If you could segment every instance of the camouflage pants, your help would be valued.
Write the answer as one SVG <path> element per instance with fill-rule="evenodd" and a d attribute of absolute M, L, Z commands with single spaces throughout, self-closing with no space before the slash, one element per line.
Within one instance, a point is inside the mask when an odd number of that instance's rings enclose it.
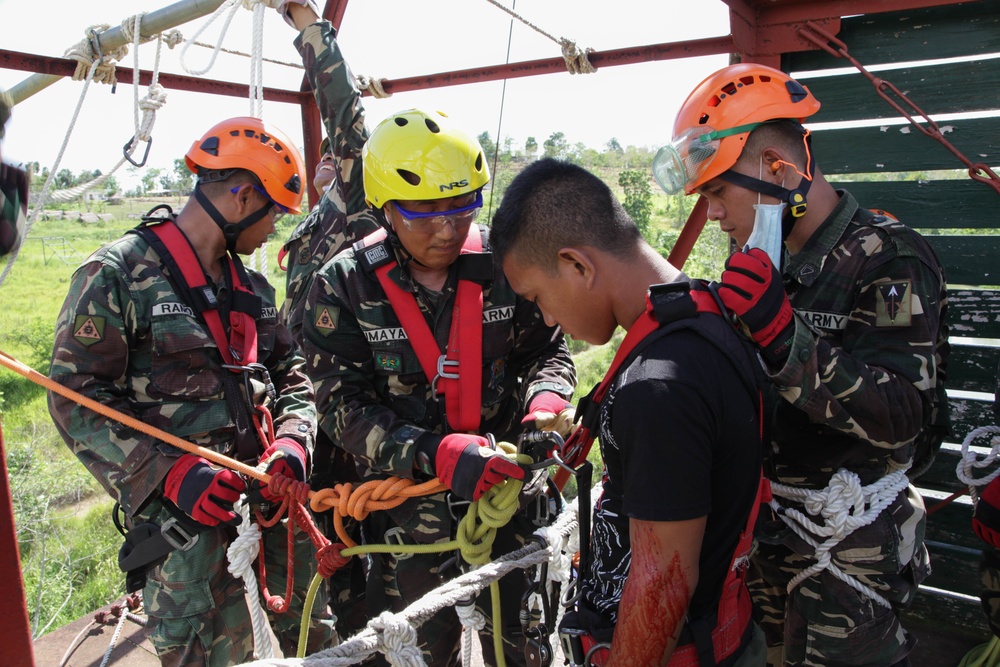
<path fill-rule="evenodd" d="M 747 581 L 754 603 L 755 619 L 767 637 L 769 665 L 840 667 L 885 666 L 903 660 L 916 642 L 900 625 L 897 612 L 912 600 L 918 585 L 929 573 L 929 558 L 923 543 L 925 513 L 919 497 L 910 486 L 870 525 L 856 530 L 831 550 L 832 564 L 887 599 L 892 605 L 891 609 L 880 605 L 825 570 L 802 581 L 790 594 L 786 593 L 788 583 L 795 575 L 816 563 L 815 550 L 784 525 L 767 507 L 763 508 L 756 529 L 756 550 L 752 558 Z"/>
<path fill-rule="evenodd" d="M 989 626 L 994 635 L 1000 637 L 1000 551 L 983 542 L 983 553 L 979 568 L 980 578 L 983 588 L 980 595 L 983 610 L 986 615 Z"/>
<path fill-rule="evenodd" d="M 240 664 L 253 658 L 253 636 L 242 580 L 228 573 L 226 552 L 234 532 L 226 526 L 201 531 L 195 545 L 187 551 L 174 550 L 162 563 L 148 570 L 143 595 L 144 605 L 150 620 L 149 626 L 150 638 L 164 667 L 196 665 L 216 666 Z M 282 614 L 268 614 L 282 651 L 292 657 L 298 644 L 299 622 L 307 589 L 316 568 L 313 545 L 304 531 L 296 530 L 294 537 L 295 565 L 295 583 L 290 610 Z M 283 523 L 264 531 L 263 546 L 269 591 L 273 594 L 285 595 L 288 550 L 287 531 Z M 335 635 L 325 593 L 322 589 L 314 604 L 308 639 L 307 654 L 332 645 Z M 151 512 L 149 520 L 160 525 L 171 516 L 166 510 Z"/>
<path fill-rule="evenodd" d="M 397 559 L 390 555 L 372 555 L 381 562 L 372 570 L 376 574 L 381 570 L 387 605 L 393 612 L 399 612 L 444 582 L 461 574 L 453 551 L 445 554 L 419 554 Z M 522 571 L 516 570 L 499 579 L 503 647 L 506 664 L 513 666 L 525 666 L 524 652 L 526 644 L 519 618 L 522 599 L 529 587 Z M 461 624 L 453 607 L 446 607 L 425 622 L 418 630 L 418 643 L 429 666 L 460 665 Z M 498 530 L 492 551 L 492 556 L 497 557 L 523 547 L 526 539 L 537 529 L 532 519 L 536 508 L 532 505 L 514 516 L 510 523 Z M 487 620 L 487 627 L 479 634 L 485 665 L 496 664 L 493 640 L 492 600 L 490 590 L 486 588 L 476 599 L 476 606 Z M 403 536 L 404 543 L 417 543 Z"/>

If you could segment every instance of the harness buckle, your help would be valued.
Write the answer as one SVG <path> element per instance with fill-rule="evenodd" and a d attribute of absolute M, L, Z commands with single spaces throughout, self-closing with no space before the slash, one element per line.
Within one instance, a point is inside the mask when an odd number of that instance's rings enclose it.
<path fill-rule="evenodd" d="M 437 383 L 440 378 L 456 380 L 459 379 L 459 371 L 458 373 L 459 364 L 458 360 L 449 359 L 443 354 L 437 359 L 437 373 L 431 382 L 432 396 L 436 401 L 438 396 Z M 453 368 L 455 372 L 450 372 L 447 368 Z"/>
<path fill-rule="evenodd" d="M 176 517 L 170 517 L 159 529 L 164 540 L 177 550 L 186 551 L 193 547 L 199 541 L 199 533 L 191 534 L 181 525 Z"/>
<path fill-rule="evenodd" d="M 385 531 L 383 538 L 387 545 L 403 546 L 407 544 L 404 540 L 404 532 L 401 527 L 397 526 Z M 399 561 L 408 559 L 412 557 L 413 553 L 390 552 L 389 555 Z"/>
<path fill-rule="evenodd" d="M 460 522 L 467 512 L 468 508 L 471 504 L 471 502 L 460 497 L 449 491 L 446 496 L 446 501 L 449 513 L 451 517 L 456 523 Z"/>

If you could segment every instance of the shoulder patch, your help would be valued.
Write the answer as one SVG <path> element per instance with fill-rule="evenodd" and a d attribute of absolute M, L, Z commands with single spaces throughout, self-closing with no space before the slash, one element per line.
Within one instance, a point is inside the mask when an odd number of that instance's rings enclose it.
<path fill-rule="evenodd" d="M 326 335 L 336 330 L 338 326 L 340 308 L 330 306 L 322 306 L 317 309 L 314 324 L 321 334 Z"/>
<path fill-rule="evenodd" d="M 103 340 L 103 336 L 106 322 L 104 317 L 82 314 L 76 316 L 73 329 L 73 336 L 79 343 L 87 347 Z"/>
<path fill-rule="evenodd" d="M 876 285 L 876 327 L 902 327 L 911 325 L 912 309 L 912 289 L 910 280 L 904 280 Z"/>

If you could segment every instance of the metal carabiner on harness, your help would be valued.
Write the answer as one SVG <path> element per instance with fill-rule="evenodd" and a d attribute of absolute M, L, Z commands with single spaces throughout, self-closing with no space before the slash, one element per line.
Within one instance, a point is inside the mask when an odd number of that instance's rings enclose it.
<path fill-rule="evenodd" d="M 244 365 L 228 364 L 223 364 L 224 369 L 242 374 L 245 389 L 247 394 L 247 399 L 252 401 L 255 393 L 252 383 L 252 376 L 257 376 L 264 386 L 264 390 L 266 395 L 272 402 L 277 400 L 277 393 L 268 370 L 263 364 L 257 362 Z"/>

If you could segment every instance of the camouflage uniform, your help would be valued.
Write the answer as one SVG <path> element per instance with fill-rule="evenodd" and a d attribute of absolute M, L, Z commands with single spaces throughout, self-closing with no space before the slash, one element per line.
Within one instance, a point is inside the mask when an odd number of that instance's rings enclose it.
<path fill-rule="evenodd" d="M 29 175 L 25 170 L 0 162 L 0 257 L 16 250 L 25 234 L 28 196 Z M 10 116 L 11 100 L 6 92 L 0 90 L 0 141 L 4 136 L 4 127 Z"/>
<path fill-rule="evenodd" d="M 296 39 L 295 44 L 301 55 L 321 116 L 325 121 L 337 174 L 329 189 L 303 221 L 295 229 L 283 248 L 287 254 L 286 300 L 282 310 L 287 323 L 297 340 L 301 321 L 301 312 L 311 279 L 318 269 L 340 251 L 378 228 L 378 219 L 366 204 L 362 180 L 361 149 L 368 136 L 360 92 L 335 39 L 335 31 L 329 22 L 321 21 L 306 27 Z"/>
<path fill-rule="evenodd" d="M 335 39 L 335 31 L 328 21 L 319 21 L 306 27 L 295 40 L 328 135 L 337 176 L 319 202 L 295 229 L 283 248 L 286 253 L 286 299 L 280 313 L 296 341 L 300 344 L 302 310 L 311 280 L 316 271 L 342 249 L 378 228 L 377 219 L 365 202 L 362 174 L 361 149 L 368 136 L 360 93 Z M 341 635 L 352 635 L 363 627 L 366 620 L 357 605 L 363 602 L 363 591 L 356 582 L 352 595 L 351 584 L 352 570 L 356 581 L 364 576 L 355 570 L 360 562 L 355 559 L 349 568 L 342 568 L 329 579 L 331 595 Z M 354 466 L 344 450 L 335 447 L 324 431 L 317 432 L 312 481 L 313 488 L 329 487 L 336 483 L 358 481 Z M 318 516 L 327 534 L 334 537 L 330 512 Z M 354 521 L 346 518 L 344 527 L 357 541 L 360 537 Z"/>
<path fill-rule="evenodd" d="M 174 290 L 156 252 L 140 236 L 128 234 L 98 250 L 75 272 L 57 325 L 51 378 L 94 400 L 203 447 L 235 457 L 234 424 L 225 400 L 223 360 L 211 335 Z M 213 665 L 242 663 L 252 656 L 252 635 L 241 583 L 226 572 L 225 550 L 233 535 L 225 525 L 203 529 L 195 546 L 187 551 L 176 550 L 149 568 L 142 598 L 151 620 L 152 640 L 164 665 L 183 664 L 200 658 Z M 146 521 L 160 526 L 179 510 L 168 511 L 161 492 L 164 478 L 182 452 L 51 392 L 48 405 L 59 432 L 76 455 L 124 510 L 129 527 Z M 249 272 L 255 293 L 262 298 L 262 316 L 258 321 L 258 361 L 268 369 L 279 397 L 271 406 L 276 437 L 291 436 L 311 450 L 315 423 L 312 388 L 287 330 L 278 324 L 273 289 L 260 274 Z M 275 629 L 285 650 L 296 645 L 304 592 L 315 570 L 313 550 L 306 534 L 296 534 L 296 600 L 291 611 L 277 620 Z M 283 594 L 287 552 L 285 530 L 278 528 L 265 531 L 265 551 L 271 592 Z M 309 646 L 315 651 L 333 639 L 324 597 L 315 604 Z M 213 286 L 221 303 L 225 303 L 225 287 Z M 262 400 L 264 386 L 255 381 L 256 401 Z"/>
<path fill-rule="evenodd" d="M 823 489 L 841 467 L 857 474 L 862 485 L 869 485 L 893 471 L 906 469 L 913 461 L 919 435 L 943 395 L 935 363 L 947 355 L 945 322 L 946 288 L 943 272 L 931 249 L 919 235 L 898 222 L 860 209 L 851 195 L 842 191 L 839 204 L 797 254 L 789 257 L 784 272 L 786 289 L 797 317 L 793 345 L 785 366 L 769 375 L 782 399 L 775 402 L 770 421 L 772 448 L 767 465 L 769 478 L 784 484 L 809 489 Z M 899 624 L 896 611 L 910 602 L 930 569 L 924 543 L 925 509 L 912 485 L 900 493 L 872 524 L 854 531 L 830 552 L 833 564 L 883 596 L 894 606 L 890 611 L 824 571 L 801 582 L 789 596 L 784 592 L 791 577 L 815 563 L 814 550 L 768 511 L 763 512 L 757 529 L 758 545 L 749 582 L 770 647 L 771 664 L 781 664 L 781 645 L 785 665 L 890 665 L 904 658 L 916 642 Z M 779 497 L 780 505 L 802 509 L 802 505 Z"/>
<path fill-rule="evenodd" d="M 416 439 L 424 433 L 448 433 L 444 400 L 437 401 L 416 355 L 375 274 L 362 267 L 353 248 L 340 253 L 316 275 L 306 301 L 303 318 L 304 351 L 317 392 L 317 410 L 321 428 L 356 459 L 360 475 L 367 480 L 398 476 L 424 481 L 429 478 L 415 469 Z M 569 397 L 575 384 L 575 370 L 560 330 L 545 325 L 536 306 L 515 295 L 497 265 L 483 288 L 483 377 L 480 433 L 493 433 L 500 442 L 516 440 L 526 404 L 539 391 L 552 391 Z M 455 526 L 445 493 L 410 500 L 395 509 L 376 514 L 383 523 L 368 540 L 382 543 L 387 529 L 408 543 L 434 543 L 450 539 Z M 390 604 L 397 611 L 437 585 L 455 571 L 439 572 L 442 556 L 415 556 L 399 560 L 387 555 L 379 559 Z M 387 276 L 403 289 L 414 293 L 441 350 L 448 341 L 460 259 L 453 266 L 441 293 L 433 293 L 416 283 L 408 272 L 395 235 L 386 240 L 400 265 L 391 268 Z M 460 630 L 454 610 L 448 607 L 422 626 L 419 640 L 431 665 L 447 664 L 454 660 Z M 501 582 L 505 604 L 503 616 L 508 662 L 521 663 L 523 643 L 516 612 L 524 586 L 524 575 L 514 572 Z M 532 508 L 515 516 L 508 534 L 499 536 L 493 555 L 501 555 L 535 529 Z M 491 642 L 483 641 L 487 663 L 492 653 Z M 485 615 L 490 618 L 487 591 Z M 486 229 L 481 228 L 487 249 Z"/>

